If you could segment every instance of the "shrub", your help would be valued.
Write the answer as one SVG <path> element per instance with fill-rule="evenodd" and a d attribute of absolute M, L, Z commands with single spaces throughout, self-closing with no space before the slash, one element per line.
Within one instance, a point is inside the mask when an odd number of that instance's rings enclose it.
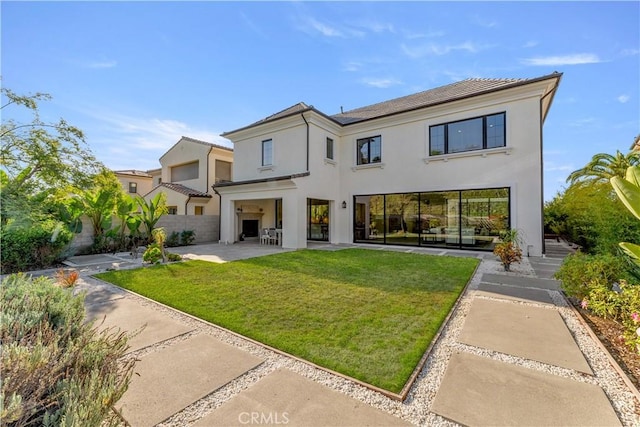
<path fill-rule="evenodd" d="M 0 372 L 2 379 L 0 415 L 4 425 L 53 425 L 86 426 L 116 425 L 119 419 L 113 407 L 127 389 L 133 370 L 134 358 L 124 361 L 122 357 L 128 349 L 126 336 L 122 333 L 115 333 L 110 330 L 96 331 L 91 323 L 86 323 L 82 297 L 74 296 L 67 290 L 57 286 L 48 278 L 33 278 L 20 274 L 10 276 L 4 280 L 0 289 L 0 299 L 3 308 L 0 326 L 0 338 L 2 345 Z"/>
<path fill-rule="evenodd" d="M 191 230 L 183 230 L 180 236 L 181 244 L 185 246 L 192 244 L 195 239 L 195 232 Z"/>
<path fill-rule="evenodd" d="M 78 279 L 79 275 L 78 271 L 74 270 L 67 272 L 61 269 L 56 272 L 56 278 L 57 282 L 61 287 L 66 288 L 73 287 Z"/>
<path fill-rule="evenodd" d="M 615 320 L 624 326 L 625 330 L 625 342 L 640 353 L 640 334 L 638 334 L 638 328 L 640 328 L 640 286 L 629 284 L 626 280 L 622 280 L 611 288 L 600 280 L 594 280 L 591 284 L 589 293 L 587 297 L 583 299 L 582 306 L 589 309 L 598 316 Z"/>
<path fill-rule="evenodd" d="M 522 251 L 519 246 L 519 234 L 517 230 L 508 230 L 501 233 L 501 242 L 495 245 L 493 253 L 499 257 L 505 271 L 510 271 L 510 265 L 513 263 L 519 263 L 522 258 Z"/>
<path fill-rule="evenodd" d="M 178 254 L 172 253 L 167 253 L 167 257 L 168 261 L 174 262 L 183 260 L 182 259 L 182 256 Z"/>
<path fill-rule="evenodd" d="M 149 245 L 143 254 L 143 261 L 148 262 L 154 264 L 162 262 L 162 252 L 157 243 L 152 243 L 154 244 Z"/>
<path fill-rule="evenodd" d="M 165 243 L 167 247 L 175 247 L 180 245 L 180 233 L 173 231 L 167 238 Z"/>
<path fill-rule="evenodd" d="M 581 252 L 578 252 L 566 257 L 554 277 L 562 282 L 562 288 L 568 296 L 582 299 L 588 295 L 593 287 L 605 286 L 607 289 L 611 289 L 611 285 L 618 280 L 628 278 L 628 274 L 626 270 L 624 261 L 619 257 L 607 254 L 597 255 L 588 255 Z"/>
<path fill-rule="evenodd" d="M 74 235 L 58 221 L 49 220 L 31 224 L 27 226 L 14 226 L 10 225 L 2 229 L 1 235 L 1 254 L 0 269 L 3 274 L 47 268 L 64 259 L 65 251 Z"/>

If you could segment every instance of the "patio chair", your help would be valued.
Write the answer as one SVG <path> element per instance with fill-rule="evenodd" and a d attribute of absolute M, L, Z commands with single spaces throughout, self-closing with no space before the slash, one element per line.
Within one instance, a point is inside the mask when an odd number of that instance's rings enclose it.
<path fill-rule="evenodd" d="M 275 245 L 279 244 L 278 243 L 278 238 L 277 233 L 275 228 L 271 228 L 269 229 L 268 230 L 268 236 L 269 244 L 273 243 Z"/>
<path fill-rule="evenodd" d="M 270 236 L 269 231 L 266 227 L 262 230 L 262 234 L 260 236 L 260 244 L 270 244 Z"/>

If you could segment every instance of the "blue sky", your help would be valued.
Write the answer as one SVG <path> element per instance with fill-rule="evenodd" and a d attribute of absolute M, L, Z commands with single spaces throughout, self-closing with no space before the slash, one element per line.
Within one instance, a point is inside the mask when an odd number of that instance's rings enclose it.
<path fill-rule="evenodd" d="M 545 200 L 551 199 L 564 185 L 568 173 L 585 165 L 596 152 L 627 152 L 640 128 L 640 2 L 70 2 L 1 2 L 1 84 L 19 93 L 48 92 L 54 99 L 42 105 L 43 118 L 53 120 L 62 117 L 85 132 L 90 148 L 103 163 L 113 169 L 149 169 L 159 167 L 158 158 L 183 135 L 227 145 L 219 134 L 251 123 L 302 101 L 328 114 L 372 104 L 473 77 L 509 78 L 536 77 L 559 71 L 565 74 L 545 125 Z"/>

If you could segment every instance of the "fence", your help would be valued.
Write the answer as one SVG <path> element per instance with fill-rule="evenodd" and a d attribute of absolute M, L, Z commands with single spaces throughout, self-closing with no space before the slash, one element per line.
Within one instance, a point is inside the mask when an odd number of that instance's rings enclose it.
<path fill-rule="evenodd" d="M 215 215 L 163 215 L 155 226 L 157 227 L 164 227 L 167 237 L 173 232 L 179 233 L 185 230 L 189 230 L 194 231 L 195 235 L 194 243 L 215 242 L 219 241 L 219 216 Z M 93 232 L 91 223 L 88 217 L 82 217 L 83 228 L 82 232 L 75 235 L 71 245 L 71 250 L 76 250 L 90 246 L 93 242 Z M 117 224 L 118 220 L 114 217 L 113 224 Z"/>

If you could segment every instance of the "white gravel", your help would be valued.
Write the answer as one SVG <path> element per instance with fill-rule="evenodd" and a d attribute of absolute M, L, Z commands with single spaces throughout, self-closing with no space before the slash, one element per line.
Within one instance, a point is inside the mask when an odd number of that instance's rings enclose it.
<path fill-rule="evenodd" d="M 456 340 L 461 330 L 473 298 L 487 298 L 474 295 L 483 273 L 496 273 L 513 275 L 536 276 L 526 257 L 520 264 L 512 266 L 512 272 L 505 273 L 500 263 L 490 257 L 482 261 L 470 283 L 468 289 L 431 352 L 404 402 L 397 401 L 342 377 L 332 374 L 291 357 L 283 355 L 224 330 L 127 292 L 125 297 L 137 300 L 142 304 L 164 312 L 168 315 L 193 327 L 193 332 L 132 353 L 128 357 L 140 357 L 200 333 L 209 334 L 232 346 L 242 349 L 265 360 L 262 364 L 167 419 L 159 426 L 185 426 L 194 423 L 278 368 L 285 368 L 333 389 L 399 417 L 415 425 L 428 426 L 453 426 L 457 424 L 429 412 L 453 352 L 466 352 L 567 378 L 600 386 L 606 394 L 624 426 L 640 426 L 640 403 L 610 364 L 607 356 L 594 341 L 558 292 L 548 291 L 559 307 L 531 304 L 558 311 L 564 320 L 594 372 L 594 377 L 574 371 L 459 343 Z M 92 278 L 85 278 L 80 288 L 97 286 L 110 287 L 122 295 L 123 291 Z"/>

